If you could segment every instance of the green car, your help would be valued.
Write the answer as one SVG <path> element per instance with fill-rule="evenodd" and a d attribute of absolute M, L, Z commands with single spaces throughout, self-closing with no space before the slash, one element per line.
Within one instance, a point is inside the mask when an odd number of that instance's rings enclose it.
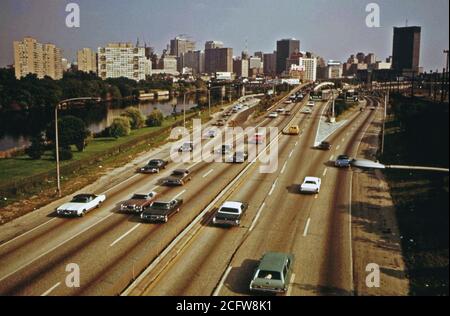
<path fill-rule="evenodd" d="M 291 278 L 294 261 L 294 256 L 290 254 L 276 253 L 266 253 L 262 258 L 257 268 L 250 285 L 250 291 L 274 293 L 283 293 L 287 292 Z"/>

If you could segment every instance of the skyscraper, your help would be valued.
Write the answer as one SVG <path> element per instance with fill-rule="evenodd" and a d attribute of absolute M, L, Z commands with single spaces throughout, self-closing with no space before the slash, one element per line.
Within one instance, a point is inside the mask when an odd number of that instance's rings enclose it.
<path fill-rule="evenodd" d="M 419 72 L 420 55 L 421 35 L 421 27 L 414 26 L 412 27 L 394 27 L 393 50 L 393 69 L 399 74 L 413 71 L 414 72 Z"/>
<path fill-rule="evenodd" d="M 190 51 L 195 51 L 196 45 L 196 43 L 187 39 L 179 37 L 176 37 L 176 38 L 170 41 L 170 55 L 178 57 L 178 58 L 182 56 L 182 54 L 186 53 Z"/>
<path fill-rule="evenodd" d="M 274 76 L 276 73 L 277 53 L 275 52 L 271 53 L 264 54 L 263 64 L 264 68 L 264 74 L 267 76 Z"/>
<path fill-rule="evenodd" d="M 300 51 L 300 42 L 299 40 L 291 39 L 283 39 L 279 41 L 277 41 L 277 62 L 276 71 L 278 75 L 282 74 L 283 72 L 287 70 L 287 59 L 290 58 L 292 54 Z"/>
<path fill-rule="evenodd" d="M 92 72 L 97 73 L 97 55 L 94 51 L 89 48 L 83 48 L 77 52 L 77 60 L 78 70 L 84 72 L 88 72 L 86 73 Z"/>
<path fill-rule="evenodd" d="M 205 73 L 228 72 L 233 72 L 233 48 L 212 48 L 205 50 Z"/>
<path fill-rule="evenodd" d="M 48 76 L 55 80 L 63 78 L 62 53 L 61 49 L 52 44 L 44 44 L 38 43 L 36 39 L 30 37 L 26 37 L 21 41 L 14 41 L 14 65 L 16 78 L 19 79 L 29 74 L 36 74 L 38 78 L 42 79 L 46 76 Z"/>

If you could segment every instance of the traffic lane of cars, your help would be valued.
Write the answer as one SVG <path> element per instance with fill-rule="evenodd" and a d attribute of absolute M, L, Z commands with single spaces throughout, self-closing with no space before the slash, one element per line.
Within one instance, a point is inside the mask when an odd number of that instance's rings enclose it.
<path fill-rule="evenodd" d="M 311 266 L 315 267 L 323 255 L 317 256 L 317 250 L 312 247 L 305 252 L 305 238 L 315 238 L 315 235 L 311 235 L 310 230 L 314 223 L 307 219 L 312 218 L 311 213 L 320 214 L 328 212 L 317 206 L 320 200 L 329 201 L 334 192 L 326 190 L 316 197 L 298 194 L 298 185 L 304 176 L 302 174 L 319 174 L 323 167 L 323 161 L 327 159 L 327 153 L 312 150 L 307 147 L 306 151 L 310 150 L 312 158 L 307 160 L 315 161 L 309 165 L 297 152 L 296 158 L 286 172 L 287 178 L 280 181 L 279 189 L 274 191 L 273 197 L 265 204 L 266 212 L 255 229 L 246 241 L 241 251 L 238 252 L 231 271 L 220 294 L 227 295 L 237 295 L 250 293 L 246 289 L 249 279 L 261 255 L 268 251 L 279 251 L 293 254 L 301 259 L 301 255 L 316 259 L 308 265 L 302 264 L 301 260 L 297 260 L 294 266 L 295 280 L 291 291 L 292 295 L 304 294 L 318 294 L 320 289 L 313 286 L 319 283 L 317 278 L 320 274 L 313 273 Z M 325 183 L 333 183 L 331 179 L 326 179 Z M 327 221 L 322 225 L 331 225 Z M 286 189 L 290 192 L 286 196 Z M 316 232 L 319 236 L 322 232 Z M 320 243 L 315 247 L 321 247 Z M 329 205 L 324 207 L 332 208 Z M 324 187 L 331 186 L 328 184 Z M 284 216 L 276 216 L 280 214 Z"/>
<path fill-rule="evenodd" d="M 93 226 L 69 242 L 61 245 L 43 257 L 39 258 L 27 266 L 0 283 L 0 293 L 19 295 L 39 295 L 48 289 L 42 287 L 63 281 L 65 273 L 60 271 L 64 261 L 78 263 L 82 272 L 83 281 L 82 288 L 78 291 L 85 291 L 89 286 L 90 280 L 96 279 L 100 276 L 108 276 L 113 274 L 102 274 L 103 270 L 108 268 L 112 264 L 119 269 L 123 266 L 116 261 L 123 260 L 127 263 L 140 256 L 139 250 L 135 251 L 141 246 L 146 247 L 153 245 L 151 251 L 160 251 L 197 214 L 197 204 L 207 203 L 212 193 L 212 187 L 219 191 L 223 185 L 233 177 L 233 167 L 228 167 L 223 174 L 218 173 L 219 179 L 210 178 L 210 180 L 195 184 L 185 191 L 174 190 L 166 199 L 183 198 L 185 202 L 181 212 L 172 218 L 168 225 L 143 223 L 137 215 L 119 214 Z M 55 292 L 70 295 L 78 293 L 62 287 Z M 139 225 L 132 233 L 124 235 L 137 225 Z M 128 268 L 125 263 L 123 267 Z M 105 284 L 99 284 L 100 287 Z"/>
<path fill-rule="evenodd" d="M 233 253 L 252 224 L 277 175 L 273 174 L 261 174 L 257 172 L 258 165 L 255 165 L 254 169 L 242 179 L 239 186 L 235 188 L 233 193 L 222 200 L 231 201 L 251 201 L 239 226 L 233 227 L 219 225 L 217 227 L 211 220 L 213 215 L 217 213 L 219 205 L 208 214 L 204 220 L 202 229 L 176 259 L 158 278 L 158 282 L 153 284 L 143 295 L 208 295 L 212 293 Z M 283 136 L 280 142 L 281 151 L 280 156 L 286 157 L 299 138 Z M 191 277 L 195 274 L 195 280 Z"/>
<path fill-rule="evenodd" d="M 223 198 L 229 201 L 249 201 L 249 207 L 239 227 L 230 229 L 215 226 L 210 223 L 197 234 L 195 240 L 190 242 L 190 246 L 185 248 L 169 268 L 158 278 L 162 282 L 154 283 L 143 295 L 207 295 L 212 293 L 233 253 L 246 233 L 254 224 L 263 210 L 261 206 L 269 193 L 278 174 L 260 174 L 254 169 L 241 183 L 229 197 Z M 290 136 L 282 136 L 280 141 L 281 145 L 279 171 L 281 170 L 284 162 L 291 157 L 290 153 L 302 139 Z M 216 256 L 205 256 L 205 254 L 218 253 L 221 259 L 219 264 Z M 302 127 L 306 127 L 307 121 L 302 117 L 298 117 L 302 122 Z M 194 281 L 190 276 L 193 272 L 196 276 Z"/>

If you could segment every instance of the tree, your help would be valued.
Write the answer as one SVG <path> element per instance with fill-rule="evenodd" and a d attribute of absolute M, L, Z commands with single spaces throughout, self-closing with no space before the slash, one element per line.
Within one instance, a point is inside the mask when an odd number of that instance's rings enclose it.
<path fill-rule="evenodd" d="M 109 134 L 111 137 L 118 138 L 126 136 L 130 134 L 131 130 L 130 120 L 126 117 L 121 117 L 114 119 L 112 124 L 109 128 Z"/>
<path fill-rule="evenodd" d="M 59 150 L 59 160 L 64 161 L 70 160 L 73 158 L 73 154 L 70 147 L 60 147 Z M 53 148 L 52 153 L 55 160 L 56 160 L 56 150 L 54 149 Z"/>
<path fill-rule="evenodd" d="M 129 118 L 131 124 L 131 128 L 134 129 L 138 129 L 144 127 L 145 123 L 145 118 L 141 111 L 137 108 L 133 107 L 127 107 L 122 115 L 123 116 Z"/>
<path fill-rule="evenodd" d="M 31 144 L 25 151 L 28 156 L 32 159 L 35 160 L 39 160 L 45 152 L 43 136 L 41 133 L 40 135 L 31 139 Z"/>
<path fill-rule="evenodd" d="M 72 116 L 65 116 L 58 120 L 59 142 L 60 146 L 64 148 L 70 148 L 71 145 L 75 145 L 80 152 L 84 150 L 86 146 L 86 139 L 90 134 L 86 127 L 84 122 L 80 119 L 76 117 Z M 46 134 L 49 139 L 55 142 L 55 127 L 53 121 L 47 128 Z"/>
<path fill-rule="evenodd" d="M 161 126 L 163 122 L 164 118 L 163 114 L 160 110 L 156 109 L 154 109 L 147 118 L 147 120 L 146 122 L 148 127 L 154 127 Z"/>

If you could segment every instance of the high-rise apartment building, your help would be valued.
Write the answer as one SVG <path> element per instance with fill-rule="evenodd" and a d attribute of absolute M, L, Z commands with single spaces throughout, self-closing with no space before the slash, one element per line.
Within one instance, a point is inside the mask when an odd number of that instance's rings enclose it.
<path fill-rule="evenodd" d="M 205 50 L 205 73 L 228 72 L 233 72 L 233 48 L 211 48 Z"/>
<path fill-rule="evenodd" d="M 98 70 L 99 76 L 103 79 L 125 77 L 137 81 L 146 79 L 146 75 L 151 75 L 151 63 L 145 56 L 145 47 L 136 47 L 129 43 L 110 43 L 105 47 L 100 47 L 98 50 Z"/>
<path fill-rule="evenodd" d="M 16 78 L 19 79 L 29 74 L 36 74 L 38 78 L 42 79 L 46 76 L 48 76 L 55 80 L 63 78 L 62 53 L 61 49 L 52 44 L 44 44 L 38 43 L 36 39 L 30 37 L 26 37 L 21 41 L 14 41 L 13 45 L 14 47 L 14 65 Z"/>
<path fill-rule="evenodd" d="M 88 48 L 83 48 L 77 52 L 77 60 L 78 70 L 84 72 L 91 73 L 89 72 L 97 73 L 97 53 L 95 53 L 92 49 Z"/>
<path fill-rule="evenodd" d="M 299 40 L 291 39 L 283 39 L 279 41 L 277 41 L 277 64 L 276 69 L 277 74 L 281 74 L 287 70 L 287 59 L 289 59 L 294 53 L 298 53 L 300 50 L 300 42 Z"/>
<path fill-rule="evenodd" d="M 303 79 L 306 81 L 310 81 L 315 82 L 317 79 L 317 59 L 315 58 L 305 58 L 301 57 L 299 61 L 299 66 L 303 68 L 304 74 Z"/>
<path fill-rule="evenodd" d="M 419 72 L 420 56 L 421 34 L 421 27 L 414 26 L 412 27 L 394 27 L 393 48 L 393 69 L 398 73 Z"/>

